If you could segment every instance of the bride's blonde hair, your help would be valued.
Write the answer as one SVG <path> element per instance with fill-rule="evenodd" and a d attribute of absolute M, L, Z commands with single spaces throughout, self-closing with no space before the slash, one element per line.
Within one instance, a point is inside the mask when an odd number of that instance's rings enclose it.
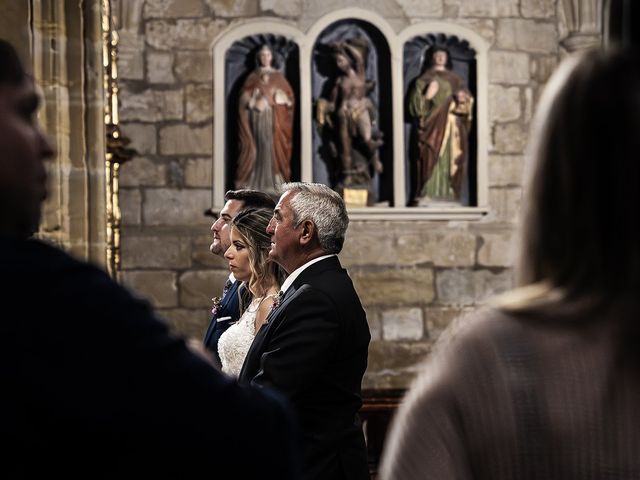
<path fill-rule="evenodd" d="M 274 284 L 278 287 L 281 285 L 284 275 L 280 266 L 268 257 L 271 244 L 271 236 L 265 231 L 273 215 L 272 209 L 256 209 L 250 208 L 241 211 L 234 219 L 231 224 L 232 230 L 238 234 L 246 245 L 248 250 L 248 256 L 251 275 L 247 285 L 253 297 L 263 297 Z"/>

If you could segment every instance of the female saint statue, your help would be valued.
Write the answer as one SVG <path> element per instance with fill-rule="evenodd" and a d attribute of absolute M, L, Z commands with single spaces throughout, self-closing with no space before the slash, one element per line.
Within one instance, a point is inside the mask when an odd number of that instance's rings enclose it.
<path fill-rule="evenodd" d="M 424 72 L 416 80 L 409 94 L 409 114 L 414 120 L 417 133 L 417 157 L 412 160 L 418 163 L 412 203 L 421 204 L 437 201 L 460 201 L 467 170 L 469 149 L 468 138 L 471 124 L 473 99 L 462 78 L 451 70 L 451 64 L 448 51 L 441 47 L 434 47 L 426 54 L 429 64 Z"/>
<path fill-rule="evenodd" d="M 239 152 L 235 181 L 235 188 L 250 188 L 269 193 L 277 193 L 280 184 L 291 179 L 291 164 L 294 105 L 294 91 L 284 75 L 272 66 L 273 54 L 271 47 L 265 44 L 257 53 L 257 67 L 249 75 L 240 90 L 238 128 Z"/>

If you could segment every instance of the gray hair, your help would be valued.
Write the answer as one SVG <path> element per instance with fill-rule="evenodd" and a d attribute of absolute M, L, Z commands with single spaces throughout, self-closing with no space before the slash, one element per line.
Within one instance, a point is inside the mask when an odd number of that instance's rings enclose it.
<path fill-rule="evenodd" d="M 319 242 L 322 249 L 328 254 L 338 254 L 342 249 L 349 220 L 344 202 L 340 195 L 324 184 L 298 182 L 282 183 L 280 189 L 282 193 L 289 192 L 295 194 L 290 203 L 293 214 L 293 220 L 295 228 L 308 219 L 312 221 L 316 227 Z"/>

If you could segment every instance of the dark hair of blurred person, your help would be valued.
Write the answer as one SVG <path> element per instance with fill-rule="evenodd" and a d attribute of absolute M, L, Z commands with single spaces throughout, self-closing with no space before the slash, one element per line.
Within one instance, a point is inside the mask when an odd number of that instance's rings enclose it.
<path fill-rule="evenodd" d="M 640 290 L 640 216 L 636 210 L 640 204 L 640 163 L 636 160 L 640 153 L 640 66 L 637 58 L 629 54 L 612 54 L 592 53 L 584 58 L 571 70 L 572 62 L 553 79 L 534 125 L 532 156 L 534 163 L 525 207 L 519 263 L 517 269 L 519 286 L 542 285 L 530 299 L 525 294 L 520 301 L 539 300 L 550 304 L 588 298 L 590 303 L 637 302 L 637 294 Z M 564 74 L 569 76 L 564 85 L 558 85 Z"/>
<path fill-rule="evenodd" d="M 492 307 L 456 321 L 439 340 L 435 353 L 416 380 L 399 411 L 384 454 L 381 478 L 531 479 L 640 478 L 640 355 L 638 351 L 640 312 L 640 185 L 640 57 L 632 52 L 593 52 L 565 60 L 551 79 L 542 97 L 533 127 L 526 196 L 517 269 L 518 288 L 496 299 Z"/>

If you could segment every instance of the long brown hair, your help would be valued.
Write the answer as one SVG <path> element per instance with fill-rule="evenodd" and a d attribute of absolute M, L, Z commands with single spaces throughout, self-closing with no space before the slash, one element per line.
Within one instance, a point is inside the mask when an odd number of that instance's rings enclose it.
<path fill-rule="evenodd" d="M 263 297 L 274 283 L 280 286 L 283 278 L 281 267 L 268 257 L 272 238 L 265 231 L 273 215 L 273 211 L 268 209 L 255 209 L 249 208 L 241 211 L 233 220 L 231 224 L 232 230 L 238 233 L 247 246 L 251 275 L 248 285 L 249 290 L 254 297 Z"/>
<path fill-rule="evenodd" d="M 606 310 L 620 327 L 619 341 L 621 358 L 629 354 L 640 360 L 635 353 L 640 336 L 640 301 L 637 296 L 640 291 L 640 133 L 640 59 L 637 52 L 592 52 L 565 61 L 551 79 L 541 100 L 534 124 L 528 167 L 529 181 L 526 193 L 516 276 L 520 289 L 510 292 L 496 302 L 498 306 L 513 311 L 551 312 L 555 317 L 565 312 L 586 322 L 603 316 L 595 313 Z"/>
<path fill-rule="evenodd" d="M 618 52 L 612 53 L 592 52 L 585 55 L 571 67 L 560 70 L 542 99 L 533 140 L 532 158 L 534 168 L 526 199 L 518 275 L 520 286 L 543 281 L 574 295 L 600 292 L 609 295 L 640 292 L 640 121 L 640 62 L 635 54 Z"/>

